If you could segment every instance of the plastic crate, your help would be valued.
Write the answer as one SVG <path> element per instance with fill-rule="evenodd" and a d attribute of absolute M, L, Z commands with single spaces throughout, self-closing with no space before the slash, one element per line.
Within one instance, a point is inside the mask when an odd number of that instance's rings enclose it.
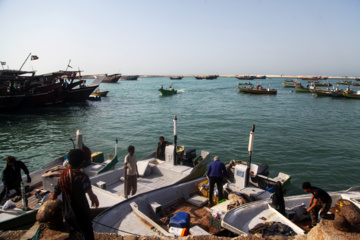
<path fill-rule="evenodd" d="M 202 188 L 201 184 L 208 184 L 208 180 L 206 180 L 198 184 L 198 188 L 200 195 L 201 195 L 207 198 L 209 197 L 209 189 L 210 191 L 209 187 L 204 187 Z M 219 200 L 219 196 L 216 196 L 216 199 L 213 195 L 212 200 L 212 202 L 215 204 L 217 204 Z M 228 194 L 227 193 L 224 189 L 223 191 L 223 198 L 226 199 Z M 216 186 L 215 187 L 216 189 Z M 215 192 L 215 189 L 214 190 Z"/>

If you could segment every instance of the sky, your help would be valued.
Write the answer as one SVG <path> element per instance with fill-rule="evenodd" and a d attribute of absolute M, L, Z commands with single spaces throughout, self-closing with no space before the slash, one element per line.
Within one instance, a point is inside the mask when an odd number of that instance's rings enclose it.
<path fill-rule="evenodd" d="M 192 0 L 60 0 L 0 0 L 0 20 L 1 24 L 0 51 L 0 61 L 7 63 L 4 68 L 19 69 L 30 53 L 39 57 L 36 61 L 27 61 L 21 70 L 35 70 L 40 74 L 66 69 L 68 62 L 76 70 L 80 69 L 85 74 L 121 73 L 125 75 L 185 74 L 256 75 L 281 75 L 360 76 L 360 0 Z"/>

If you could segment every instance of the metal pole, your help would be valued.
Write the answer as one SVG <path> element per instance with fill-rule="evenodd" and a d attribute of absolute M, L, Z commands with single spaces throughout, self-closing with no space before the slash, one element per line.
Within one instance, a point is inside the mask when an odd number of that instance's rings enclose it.
<path fill-rule="evenodd" d="M 67 66 L 66 71 L 67 71 L 71 61 L 71 59 L 69 59 L 69 62 Z"/>
<path fill-rule="evenodd" d="M 20 72 L 22 68 L 30 56 L 32 54 L 30 53 L 20 68 L 19 70 Z"/>
<path fill-rule="evenodd" d="M 249 150 L 249 158 L 248 165 L 246 171 L 246 178 L 245 182 L 246 188 L 249 184 L 250 175 L 251 161 L 251 157 L 253 149 L 253 143 L 254 137 L 255 125 L 252 126 L 252 131 L 250 132 L 249 141 L 248 152 Z"/>
<path fill-rule="evenodd" d="M 174 165 L 177 165 L 176 157 L 176 153 L 177 139 L 177 116 L 175 115 L 173 122 L 174 120 Z"/>

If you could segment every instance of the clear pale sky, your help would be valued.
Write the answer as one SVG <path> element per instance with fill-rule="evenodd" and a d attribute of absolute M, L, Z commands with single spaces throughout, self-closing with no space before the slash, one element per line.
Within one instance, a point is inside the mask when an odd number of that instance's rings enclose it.
<path fill-rule="evenodd" d="M 19 69 L 30 52 L 40 58 L 35 61 L 27 61 L 22 70 L 35 70 L 39 73 L 46 73 L 59 70 L 65 70 L 69 60 L 73 69 L 82 69 L 84 74 L 106 73 L 139 74 L 262 74 L 271 75 L 276 74 L 350 76 L 360 76 L 360 0 L 354 0 L 189 0 L 82 0 L 0 0 L 0 20 L 1 24 L 0 51 L 0 61 L 5 61 L 10 69 Z"/>

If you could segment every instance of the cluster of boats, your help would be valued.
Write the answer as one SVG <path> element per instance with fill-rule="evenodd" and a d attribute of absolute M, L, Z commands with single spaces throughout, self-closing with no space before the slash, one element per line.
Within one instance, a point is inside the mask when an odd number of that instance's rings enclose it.
<path fill-rule="evenodd" d="M 209 192 L 208 180 L 205 175 L 208 163 L 211 161 L 210 152 L 203 150 L 199 152 L 195 149 L 177 145 L 176 135 L 177 119 L 175 115 L 174 124 L 174 144 L 165 147 L 165 160 L 156 158 L 155 152 L 145 157 L 137 163 L 139 175 L 136 195 L 127 196 L 124 182 L 126 178 L 124 167 L 115 167 L 118 161 L 117 146 L 116 140 L 114 155 L 110 154 L 105 162 L 103 152 L 92 153 L 92 162 L 84 167 L 83 171 L 90 177 L 93 191 L 98 197 L 100 204 L 98 208 L 90 208 L 93 218 L 93 228 L 95 232 L 114 233 L 121 235 L 179 236 L 170 223 L 174 217 L 181 213 L 190 216 L 187 226 L 187 231 L 192 235 L 206 235 L 217 234 L 225 229 L 230 234 L 246 234 L 259 223 L 276 221 L 289 227 L 297 234 L 302 235 L 307 231 L 298 222 L 310 221 L 310 216 L 305 216 L 303 213 L 311 198 L 310 194 L 298 196 L 285 197 L 286 215 L 284 216 L 277 212 L 272 205 L 271 197 L 276 190 L 285 191 L 290 185 L 291 176 L 281 172 L 274 178 L 269 177 L 269 167 L 266 163 L 259 165 L 252 163 L 252 157 L 255 125 L 254 124 L 249 138 L 249 158 L 247 162 L 232 160 L 227 165 L 228 179 L 224 186 L 224 196 L 230 200 L 219 201 L 216 190 L 213 197 L 216 206 L 208 206 Z M 34 223 L 36 214 L 42 204 L 48 200 L 48 195 L 57 183 L 60 173 L 65 168 L 66 154 L 47 164 L 41 169 L 31 173 L 32 183 L 26 183 L 26 193 L 28 205 L 23 207 L 21 199 L 15 203 L 17 208 L 9 210 L 0 209 L 0 230 L 6 230 L 15 229 L 27 224 Z M 333 198 L 333 204 L 339 199 L 348 199 L 359 207 L 360 193 L 360 187 L 355 187 L 345 191 L 336 192 L 329 195 Z M 77 131 L 76 138 L 76 148 L 84 148 L 81 131 Z M 233 195 L 239 198 L 244 202 L 234 201 Z M 279 182 L 283 189 L 275 189 Z M 26 182 L 25 174 L 22 179 Z M 10 194 L 16 194 L 14 190 Z"/>
<path fill-rule="evenodd" d="M 81 75 L 77 76 L 78 71 L 59 71 L 40 75 L 36 75 L 34 71 L 8 70 L 4 69 L 0 71 L 0 111 L 4 111 L 13 110 L 25 107 L 34 107 L 52 105 L 67 102 L 78 102 L 85 101 L 93 92 L 103 80 L 106 76 L 102 76 L 94 80 L 89 86 L 85 85 L 86 81 L 81 79 Z"/>
<path fill-rule="evenodd" d="M 192 212 L 193 210 L 204 212 L 197 217 L 208 219 L 201 224 L 189 224 L 193 228 L 190 233 L 198 229 L 203 229 L 200 234 L 211 234 L 219 231 L 209 223 L 210 215 L 222 208 L 225 214 L 229 200 L 208 209 L 207 205 L 208 197 L 203 194 L 209 192 L 202 189 L 208 180 L 204 177 L 210 158 L 210 153 L 204 150 L 198 152 L 194 149 L 176 145 L 176 143 L 166 147 L 164 160 L 157 159 L 153 153 L 143 158 L 137 164 L 140 177 L 138 181 L 137 193 L 133 196 L 126 196 L 124 189 L 124 167 L 114 168 L 118 160 L 116 144 L 114 155 L 109 155 L 108 160 L 104 161 L 103 153 L 92 153 L 92 163 L 82 169 L 91 179 L 93 191 L 98 197 L 100 204 L 99 208 L 91 208 L 92 215 L 96 216 L 93 221 L 94 231 L 99 232 L 115 232 L 122 235 L 126 234 L 147 235 L 174 236 L 159 218 L 165 218 L 160 214 L 167 214 L 167 218 L 176 213 L 170 213 L 170 209 Z M 48 193 L 53 191 L 54 187 L 58 180 L 60 172 L 66 168 L 62 165 L 66 160 L 66 156 L 62 156 L 47 164 L 41 169 L 31 173 L 32 182 L 26 184 L 28 204 L 26 208 L 22 208 L 22 201 L 15 202 L 16 208 L 9 210 L 0 209 L 0 226 L 1 230 L 15 229 L 35 221 L 35 216 L 42 203 L 48 199 Z M 257 165 L 252 163 L 250 158 L 248 163 L 240 161 L 228 168 L 234 177 L 230 178 L 224 189 L 230 193 L 235 192 L 246 195 L 255 200 L 268 199 L 272 193 L 268 189 L 280 180 L 284 188 L 289 187 L 291 176 L 281 172 L 275 179 L 268 176 L 269 170 L 267 164 Z M 76 147 L 83 148 L 81 132 L 77 130 Z M 174 129 L 176 129 L 177 118 L 174 118 Z M 192 216 L 191 223 L 196 222 L 196 217 Z M 12 189 L 10 195 L 16 193 Z"/>
<path fill-rule="evenodd" d="M 341 89 L 338 87 L 333 86 L 332 90 L 331 88 L 329 88 L 333 85 L 330 83 L 320 83 L 317 81 L 309 81 L 310 85 L 305 86 L 298 82 L 291 80 L 286 80 L 283 82 L 283 86 L 287 88 L 295 88 L 296 92 L 305 93 L 312 93 L 317 95 L 318 96 L 344 97 L 349 98 L 360 98 L 360 90 L 356 91 L 350 89 L 350 81 L 349 84 L 345 84 L 345 82 L 339 83 L 341 82 L 337 82 L 337 84 L 347 85 L 348 86 L 346 90 Z M 326 89 L 322 89 L 318 87 L 327 87 Z M 354 85 L 351 81 L 351 85 L 357 86 L 358 85 Z"/>

